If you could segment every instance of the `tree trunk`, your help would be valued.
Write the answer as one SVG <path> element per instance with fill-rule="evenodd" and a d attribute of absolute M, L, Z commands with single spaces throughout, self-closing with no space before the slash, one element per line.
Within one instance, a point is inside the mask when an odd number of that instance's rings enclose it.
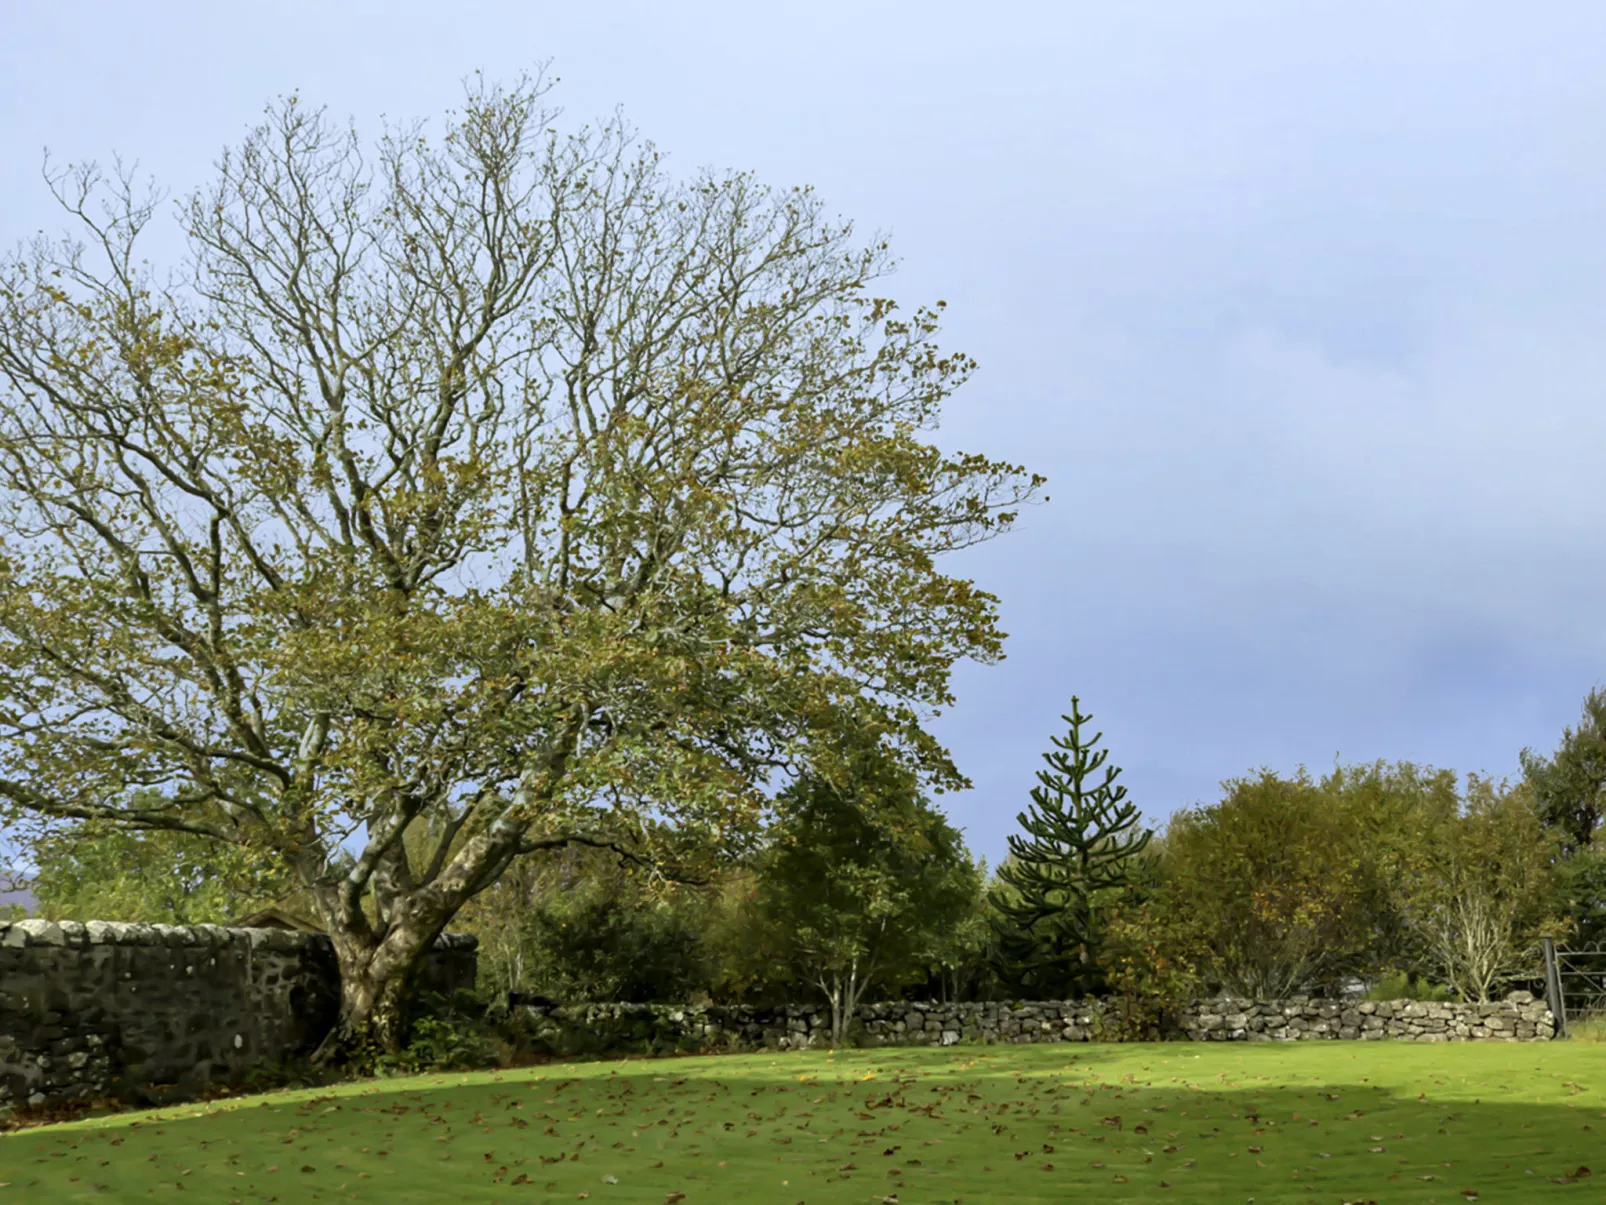
<path fill-rule="evenodd" d="M 840 1045 L 840 1036 L 843 1026 L 842 1018 L 843 1014 L 842 998 L 843 992 L 841 975 L 837 971 L 826 978 L 824 986 L 831 1010 L 831 1044 L 833 1049 Z"/>
<path fill-rule="evenodd" d="M 820 981 L 827 995 L 831 1006 L 831 1040 L 833 1049 L 843 1048 L 846 1035 L 869 978 L 869 970 L 861 971 L 858 959 L 853 959 L 845 970 L 836 969 Z"/>
<path fill-rule="evenodd" d="M 399 979 L 380 980 L 362 973 L 349 979 L 342 975 L 340 1010 L 337 1020 L 314 1054 L 313 1062 L 323 1066 L 341 1066 L 361 1062 L 380 1054 L 395 1054 L 405 1047 L 408 1019 L 408 994 L 405 983 Z"/>
<path fill-rule="evenodd" d="M 422 926 L 398 921 L 378 944 L 354 934 L 332 934 L 340 977 L 340 1009 L 336 1022 L 312 1056 L 315 1064 L 322 1066 L 343 1066 L 367 1061 L 380 1054 L 399 1054 L 407 1042 L 414 981 L 417 969 L 433 938 Z"/>

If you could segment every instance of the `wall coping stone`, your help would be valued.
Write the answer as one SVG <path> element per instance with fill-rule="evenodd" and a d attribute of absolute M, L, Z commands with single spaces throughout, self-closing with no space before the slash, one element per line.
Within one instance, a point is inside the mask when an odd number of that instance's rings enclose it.
<path fill-rule="evenodd" d="M 69 921 L 54 922 L 36 918 L 0 923 L 0 947 L 81 947 L 87 945 L 162 946 L 221 946 L 240 945 L 284 951 L 314 948 L 332 943 L 328 935 L 270 928 L 252 928 L 209 924 L 188 926 L 92 920 L 84 923 Z M 445 932 L 437 937 L 432 947 L 437 950 L 477 950 L 478 940 L 474 934 Z"/>

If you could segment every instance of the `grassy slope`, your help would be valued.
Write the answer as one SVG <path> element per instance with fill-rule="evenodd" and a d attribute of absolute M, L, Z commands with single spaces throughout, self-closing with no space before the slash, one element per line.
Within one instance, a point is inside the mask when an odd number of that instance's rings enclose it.
<path fill-rule="evenodd" d="M 375 1202 L 663 1202 L 684 1192 L 684 1205 L 788 1205 L 867 1201 L 1061 1203 L 1068 1201 L 1381 1202 L 1533 1201 L 1606 1196 L 1606 1046 L 1572 1044 L 1416 1044 L 1325 1042 L 1305 1044 L 964 1047 L 594 1063 L 368 1083 L 97 1119 L 0 1135 L 0 1205 L 8 1201 Z M 1556 1184 L 1593 1160 L 1600 1175 Z"/>

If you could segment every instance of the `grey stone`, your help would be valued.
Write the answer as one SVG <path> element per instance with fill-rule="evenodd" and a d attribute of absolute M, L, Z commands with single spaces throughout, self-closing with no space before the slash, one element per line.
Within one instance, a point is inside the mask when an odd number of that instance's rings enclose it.
<path fill-rule="evenodd" d="M 30 944 L 48 946 L 65 946 L 66 938 L 61 926 L 51 921 L 36 919 L 28 919 L 13 923 L 13 930 L 20 930 L 26 934 Z"/>

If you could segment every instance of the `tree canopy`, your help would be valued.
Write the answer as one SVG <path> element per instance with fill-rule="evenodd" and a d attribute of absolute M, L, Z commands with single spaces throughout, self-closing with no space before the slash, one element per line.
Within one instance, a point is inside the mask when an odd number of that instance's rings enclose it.
<path fill-rule="evenodd" d="M 885 760 L 860 756 L 841 780 L 809 776 L 789 787 L 782 801 L 783 812 L 758 863 L 753 908 L 766 933 L 766 946 L 796 970 L 800 980 L 820 989 L 831 1007 L 833 1043 L 841 1045 L 856 1007 L 870 986 L 888 987 L 927 969 L 928 956 L 941 945 L 943 934 L 962 922 L 978 897 L 979 874 L 958 832 L 919 795 L 911 775 Z"/>
<path fill-rule="evenodd" d="M 652 825 L 719 842 L 752 827 L 773 780 L 827 759 L 839 733 L 873 729 L 888 752 L 939 789 L 965 781 L 923 723 L 949 701 L 952 663 L 1001 657 L 996 598 L 936 567 L 940 555 L 1001 533 L 1042 482 L 1016 466 L 938 449 L 922 438 L 974 363 L 936 345 L 940 303 L 906 313 L 873 290 L 892 265 L 885 241 L 858 237 L 805 189 L 773 190 L 740 173 L 672 180 L 658 152 L 617 121 L 560 135 L 538 77 L 504 88 L 475 83 L 438 138 L 420 124 L 390 128 L 375 147 L 294 97 L 279 103 L 179 209 L 190 258 L 164 278 L 140 257 L 159 205 L 125 173 L 55 170 L 49 180 L 78 233 L 35 240 L 0 264 L 0 798 L 12 818 L 65 819 L 205 835 L 283 863 L 314 901 L 341 959 L 343 1021 L 330 1049 L 401 1039 L 405 975 L 453 914 L 524 852 L 580 841 L 636 849 Z"/>
<path fill-rule="evenodd" d="M 242 848 L 186 833 L 157 830 L 140 832 L 121 827 L 99 828 L 80 826 L 42 836 L 32 851 L 39 869 L 32 888 L 41 915 L 49 919 L 95 920 L 102 919 L 171 924 L 232 924 L 261 907 L 279 902 L 291 888 L 282 869 Z"/>
<path fill-rule="evenodd" d="M 1585 701 L 1578 729 L 1566 728 L 1556 753 L 1547 759 L 1524 748 L 1520 758 L 1526 780 L 1532 790 L 1541 816 L 1546 825 L 1563 835 L 1565 851 L 1572 853 L 1588 850 L 1606 811 L 1606 691 L 1593 689 Z"/>

